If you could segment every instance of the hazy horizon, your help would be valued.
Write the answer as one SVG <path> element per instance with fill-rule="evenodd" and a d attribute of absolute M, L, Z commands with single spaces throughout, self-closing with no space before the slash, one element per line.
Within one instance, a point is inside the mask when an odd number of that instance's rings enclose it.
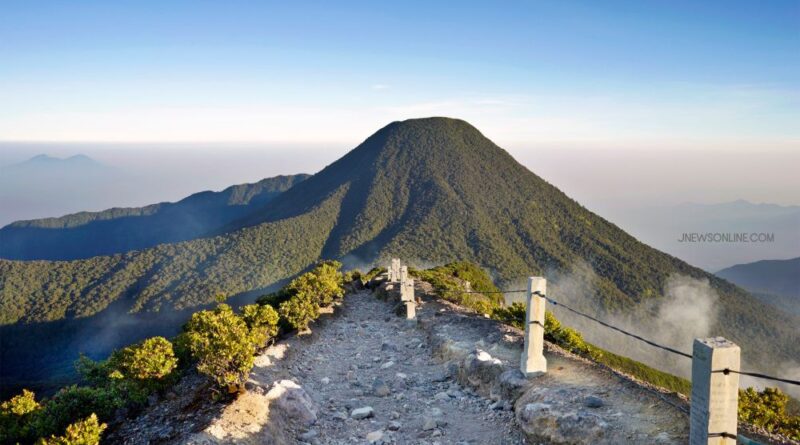
<path fill-rule="evenodd" d="M 684 203 L 714 204 L 739 200 L 780 205 L 800 205 L 800 182 L 791 166 L 800 164 L 800 151 L 792 153 L 777 150 L 751 154 L 735 150 L 669 150 L 651 151 L 606 148 L 548 147 L 527 148 L 502 146 L 521 163 L 584 205 L 600 213 L 610 208 L 672 205 Z M 143 189 L 120 194 L 114 206 L 136 206 L 165 201 L 174 201 L 203 190 L 220 190 L 228 186 L 284 174 L 315 173 L 342 156 L 357 145 L 334 144 L 245 144 L 239 143 L 145 144 L 17 143 L 0 142 L 0 170 L 40 154 L 62 158 L 82 154 L 136 176 L 145 176 L 159 185 L 150 191 L 147 183 L 142 183 Z M 59 215 L 52 213 L 31 215 L 25 219 Z M 88 201 L 85 210 L 103 210 Z M 4 215 L 0 215 L 0 225 L 8 222 Z M 706 174 L 715 171 L 725 171 L 724 175 Z"/>
<path fill-rule="evenodd" d="M 8 4 L 0 21 L 0 100 L 0 167 L 40 153 L 87 154 L 107 164 L 132 170 L 141 180 L 120 190 L 109 190 L 82 208 L 25 210 L 26 217 L 54 216 L 62 212 L 173 201 L 192 193 L 289 173 L 315 173 L 391 121 L 445 115 L 466 120 L 529 168 L 602 216 L 613 206 L 659 205 L 690 201 L 712 203 L 742 199 L 786 205 L 800 205 L 800 180 L 794 179 L 800 153 L 800 64 L 794 55 L 800 39 L 795 27 L 800 11 L 796 3 L 781 1 L 759 6 L 744 2 L 675 2 L 648 5 L 625 1 L 610 6 L 586 2 L 509 2 L 501 8 L 480 3 L 367 5 L 356 2 L 309 9 L 296 4 L 233 2 L 224 4 L 123 4 L 96 2 L 74 4 L 46 1 L 35 6 Z"/>

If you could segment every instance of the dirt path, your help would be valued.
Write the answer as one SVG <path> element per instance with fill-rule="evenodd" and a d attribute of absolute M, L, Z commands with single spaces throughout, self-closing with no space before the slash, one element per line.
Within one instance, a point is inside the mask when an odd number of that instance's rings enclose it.
<path fill-rule="evenodd" d="M 313 327 L 313 335 L 292 339 L 287 346 L 291 352 L 276 366 L 261 368 L 262 377 L 270 382 L 290 377 L 304 388 L 319 407 L 318 420 L 308 431 L 298 431 L 299 440 L 316 444 L 387 443 L 406 444 L 522 444 L 521 436 L 514 425 L 514 415 L 509 406 L 497 405 L 453 381 L 445 368 L 434 359 L 428 342 L 421 329 L 390 313 L 394 304 L 376 298 L 370 291 L 348 295 L 335 315 Z M 359 420 L 359 408 L 372 408 L 370 416 Z"/>
<path fill-rule="evenodd" d="M 289 336 L 257 357 L 245 392 L 230 404 L 209 401 L 207 383 L 198 375 L 190 374 L 161 400 L 151 406 L 135 420 L 119 426 L 107 437 L 108 443 L 217 445 L 224 444 L 440 444 L 667 444 L 688 442 L 688 406 L 684 399 L 649 386 L 546 343 L 547 374 L 526 378 L 517 369 L 522 346 L 521 331 L 434 297 L 429 283 L 418 282 L 414 290 L 423 302 L 417 309 L 417 321 L 411 323 L 393 313 L 398 297 L 382 286 L 376 293 L 365 291 L 348 294 L 341 305 L 312 324 L 312 334 Z"/>

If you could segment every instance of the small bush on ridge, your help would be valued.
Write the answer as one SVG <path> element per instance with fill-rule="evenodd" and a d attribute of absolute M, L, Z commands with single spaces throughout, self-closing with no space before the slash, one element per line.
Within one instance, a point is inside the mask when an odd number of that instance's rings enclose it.
<path fill-rule="evenodd" d="M 273 307 L 266 305 L 251 304 L 241 307 L 241 316 L 250 331 L 251 339 L 257 349 L 262 347 L 266 344 L 268 340 L 276 336 L 278 332 L 279 315 Z"/>
<path fill-rule="evenodd" d="M 227 304 L 220 304 L 213 310 L 205 310 L 194 313 L 185 326 L 184 341 L 192 356 L 196 361 L 197 370 L 211 378 L 222 388 L 226 388 L 231 393 L 241 389 L 254 362 L 253 355 L 255 351 L 255 346 L 249 329 L 245 321 L 241 317 L 237 316 Z"/>
<path fill-rule="evenodd" d="M 64 436 L 55 436 L 53 435 L 48 438 L 43 438 L 38 441 L 36 445 L 95 445 L 99 444 L 102 433 L 107 428 L 106 424 L 100 422 L 95 414 L 92 414 L 83 420 L 74 423 L 67 426 Z"/>

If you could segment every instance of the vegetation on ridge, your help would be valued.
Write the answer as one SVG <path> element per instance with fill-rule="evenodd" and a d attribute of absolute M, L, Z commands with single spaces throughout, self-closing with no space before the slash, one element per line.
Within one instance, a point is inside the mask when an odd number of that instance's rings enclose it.
<path fill-rule="evenodd" d="M 368 261 L 396 256 L 426 263 L 443 263 L 457 259 L 488 265 L 502 282 L 536 274 L 568 273 L 576 263 L 587 263 L 597 276 L 586 302 L 606 311 L 627 311 L 641 302 L 662 297 L 668 278 L 676 274 L 707 280 L 719 297 L 719 322 L 712 329 L 743 346 L 744 357 L 752 363 L 786 360 L 800 355 L 800 343 L 792 340 L 800 319 L 761 303 L 737 287 L 645 245 L 601 217 L 595 215 L 520 164 L 467 123 L 453 119 L 433 118 L 391 123 L 325 169 L 277 196 L 267 205 L 227 225 L 214 237 L 158 246 L 142 251 L 70 262 L 24 262 L 0 261 L 0 323 L 31 322 L 90 316 L 116 302 L 130 312 L 178 309 L 210 303 L 215 292 L 223 289 L 232 294 L 262 288 L 299 273 L 321 258 L 360 258 Z"/>
<path fill-rule="evenodd" d="M 293 310 L 281 311 L 287 319 L 280 320 L 278 313 L 267 301 L 276 302 L 265 297 L 262 304 L 243 305 L 238 315 L 229 305 L 222 303 L 224 295 L 216 298 L 220 302 L 214 309 L 195 312 L 173 343 L 162 337 L 154 337 L 116 351 L 108 359 L 97 362 L 82 356 L 76 364 L 87 386 L 70 386 L 61 390 L 49 400 L 37 401 L 33 392 L 25 390 L 0 405 L 0 444 L 93 445 L 97 444 L 107 425 L 98 420 L 111 421 L 119 408 L 141 408 L 152 395 L 163 392 L 177 381 L 181 372 L 193 368 L 213 381 L 216 398 L 241 391 L 254 363 L 254 355 L 279 334 L 279 325 L 290 326 L 292 320 L 302 317 Z M 319 305 L 329 306 L 344 295 L 344 275 L 340 272 L 341 262 L 323 260 L 308 272 L 299 276 L 276 294 L 288 296 L 284 303 L 300 297 L 312 301 L 317 309 L 311 321 L 319 316 Z"/>

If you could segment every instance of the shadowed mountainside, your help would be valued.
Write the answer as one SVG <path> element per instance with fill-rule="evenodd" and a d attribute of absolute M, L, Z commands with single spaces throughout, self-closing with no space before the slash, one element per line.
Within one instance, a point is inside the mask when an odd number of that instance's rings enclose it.
<path fill-rule="evenodd" d="M 715 274 L 746 289 L 759 299 L 789 313 L 800 315 L 800 257 L 792 259 L 782 260 L 765 260 L 752 263 L 736 265 L 719 271 Z"/>
<path fill-rule="evenodd" d="M 715 274 L 750 291 L 770 293 L 800 298 L 800 257 L 786 260 L 765 260 L 752 263 L 736 265 L 719 271 Z"/>
<path fill-rule="evenodd" d="M 161 203 L 135 208 L 114 208 L 99 212 L 82 212 L 61 217 L 13 222 L 0 230 L 0 257 L 17 260 L 68 260 L 120 253 L 152 247 L 158 244 L 182 241 L 199 237 L 245 215 L 268 202 L 278 195 L 309 176 L 304 174 L 263 179 L 256 183 L 231 186 L 220 192 L 207 191 L 194 194 L 176 203 Z"/>

